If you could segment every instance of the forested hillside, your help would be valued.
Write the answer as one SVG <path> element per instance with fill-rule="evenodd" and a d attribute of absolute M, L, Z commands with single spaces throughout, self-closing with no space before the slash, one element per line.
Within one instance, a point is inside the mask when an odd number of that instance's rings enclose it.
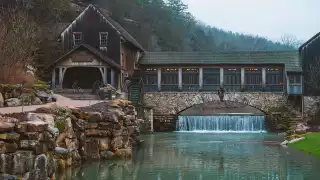
<path fill-rule="evenodd" d="M 95 5 L 110 12 L 113 19 L 117 21 L 142 44 L 145 49 L 149 51 L 209 51 L 250 50 L 254 51 L 261 50 L 292 50 L 294 46 L 290 38 L 283 41 L 284 43 L 275 43 L 264 38 L 245 35 L 224 31 L 217 28 L 204 25 L 195 19 L 187 10 L 187 6 L 180 0 L 4 0 L 0 1 L 0 7 L 2 7 L 0 14 L 0 73 L 0 82 L 21 82 L 26 80 L 21 78 L 23 73 L 27 70 L 29 65 L 36 68 L 37 75 L 42 77 L 51 73 L 43 71 L 51 63 L 61 56 L 60 46 L 58 40 L 58 25 L 62 22 L 71 22 L 81 11 L 81 10 L 90 3 Z"/>
<path fill-rule="evenodd" d="M 272 42 L 264 38 L 240 34 L 239 33 L 227 32 L 216 27 L 212 27 L 204 25 L 198 21 L 188 12 L 187 7 L 181 0 L 82 0 L 83 2 L 95 4 L 97 6 L 109 10 L 115 20 L 116 20 L 128 30 L 147 50 L 152 51 L 207 51 L 230 50 L 251 50 L 255 51 L 260 50 L 289 50 L 294 48 L 291 45 Z"/>

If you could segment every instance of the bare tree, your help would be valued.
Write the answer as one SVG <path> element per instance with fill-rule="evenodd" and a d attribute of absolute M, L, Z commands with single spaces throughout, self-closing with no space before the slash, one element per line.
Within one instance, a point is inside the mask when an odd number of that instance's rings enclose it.
<path fill-rule="evenodd" d="M 0 14 L 0 83 L 23 83 L 23 81 L 28 81 L 26 73 L 28 66 L 33 65 L 33 62 L 36 56 L 36 52 L 39 47 L 40 40 L 41 28 L 35 23 L 28 18 L 28 14 L 23 11 L 10 9 Z"/>
<path fill-rule="evenodd" d="M 287 34 L 285 35 L 283 35 L 280 39 L 280 43 L 289 47 L 298 48 L 302 43 L 302 41 L 297 39 L 297 37 L 293 35 Z"/>

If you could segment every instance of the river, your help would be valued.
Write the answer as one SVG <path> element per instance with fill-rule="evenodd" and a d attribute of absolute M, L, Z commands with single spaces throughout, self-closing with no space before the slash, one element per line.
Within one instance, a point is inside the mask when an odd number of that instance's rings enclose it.
<path fill-rule="evenodd" d="M 77 168 L 65 170 L 65 172 L 56 175 L 56 179 L 60 180 L 64 179 L 69 180 L 252 180 L 316 180 L 320 179 L 320 159 L 308 155 L 289 148 L 283 148 L 276 144 L 284 138 L 276 134 L 266 133 L 206 133 L 184 132 L 174 132 L 170 133 L 156 133 L 149 135 L 142 135 L 141 139 L 145 140 L 143 147 L 135 149 L 132 160 L 122 161 L 104 161 L 87 163 Z"/>

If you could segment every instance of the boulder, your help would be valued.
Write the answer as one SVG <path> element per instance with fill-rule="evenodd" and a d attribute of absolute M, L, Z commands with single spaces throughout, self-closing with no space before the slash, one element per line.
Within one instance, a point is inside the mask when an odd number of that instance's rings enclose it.
<path fill-rule="evenodd" d="M 56 147 L 55 149 L 55 153 L 59 154 L 64 155 L 68 154 L 70 152 L 69 149 L 64 148 L 60 147 Z"/>
<path fill-rule="evenodd" d="M 89 122 L 101 122 L 102 120 L 102 114 L 99 112 L 89 112 L 88 115 L 89 116 L 88 119 Z"/>
<path fill-rule="evenodd" d="M 71 151 L 77 150 L 79 147 L 79 143 L 78 139 L 74 138 L 74 139 L 65 138 L 65 143 L 67 148 Z"/>
<path fill-rule="evenodd" d="M 0 114 L 0 122 L 12 123 L 16 123 L 20 121 L 19 120 L 15 118 L 6 116 L 1 116 Z"/>
<path fill-rule="evenodd" d="M 36 97 L 35 97 L 33 101 L 30 103 L 33 105 L 39 105 L 43 104 L 43 103 L 40 98 Z"/>
<path fill-rule="evenodd" d="M 17 98 L 9 98 L 11 99 L 6 99 L 5 102 L 6 103 L 8 107 L 12 107 L 21 106 L 22 104 L 21 100 Z"/>
<path fill-rule="evenodd" d="M 41 121 L 46 122 L 49 126 L 53 127 L 55 126 L 54 117 L 52 114 L 40 113 L 28 113 L 27 116 L 27 121 Z"/>
<path fill-rule="evenodd" d="M 33 152 L 34 151 L 18 151 L 13 154 L 12 153 L 13 158 L 13 162 L 11 163 L 7 163 L 12 165 L 12 173 L 15 174 L 24 174 L 30 171 L 34 168 L 34 160 L 35 156 Z"/>
<path fill-rule="evenodd" d="M 109 138 L 100 138 L 102 139 L 97 139 L 99 140 L 100 150 L 101 151 L 105 151 L 110 149 L 110 145 L 111 141 Z"/>
<path fill-rule="evenodd" d="M 16 133 L 12 132 L 14 133 L 1 133 L 0 136 L 0 140 L 2 140 L 7 141 L 5 140 L 15 141 L 19 140 L 20 134 Z"/>
<path fill-rule="evenodd" d="M 7 153 L 11 153 L 16 152 L 16 151 L 18 147 L 19 146 L 15 143 L 14 142 L 12 143 L 1 141 L 0 142 L 0 154 Z"/>
<path fill-rule="evenodd" d="M 20 133 L 29 132 L 42 132 L 48 129 L 48 124 L 45 122 L 38 120 L 36 121 L 32 121 L 20 122 L 16 127 L 16 131 Z"/>
<path fill-rule="evenodd" d="M 115 153 L 114 153 L 111 151 L 101 151 L 100 154 L 101 158 L 109 160 L 113 159 L 115 157 Z"/>
<path fill-rule="evenodd" d="M 0 179 L 3 180 L 14 180 L 19 179 L 18 176 L 6 174 L 5 173 L 1 173 L 0 175 Z"/>
<path fill-rule="evenodd" d="M 118 149 L 114 152 L 115 156 L 115 157 L 122 158 L 130 158 L 132 155 L 132 149 L 130 148 L 127 148 L 123 149 Z"/>
<path fill-rule="evenodd" d="M 103 137 L 106 136 L 110 136 L 110 132 L 106 130 L 92 129 L 86 129 L 85 131 L 85 135 L 88 136 L 99 136 Z"/>
<path fill-rule="evenodd" d="M 305 134 L 310 127 L 309 128 L 306 124 L 302 123 L 298 123 L 296 126 L 295 133 L 298 134 Z"/>
<path fill-rule="evenodd" d="M 15 125 L 15 124 L 7 122 L 0 121 L 0 133 L 5 132 L 11 132 L 13 129 Z"/>
<path fill-rule="evenodd" d="M 100 148 L 99 141 L 97 139 L 91 138 L 87 138 L 86 141 L 84 149 L 85 155 L 86 155 L 88 159 L 100 159 L 99 146 Z"/>

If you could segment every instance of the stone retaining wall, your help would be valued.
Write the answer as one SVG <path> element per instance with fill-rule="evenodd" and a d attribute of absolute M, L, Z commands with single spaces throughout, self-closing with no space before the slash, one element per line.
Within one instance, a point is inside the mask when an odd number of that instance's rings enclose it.
<path fill-rule="evenodd" d="M 53 106 L 49 108 L 39 108 L 34 112 L 10 114 L 0 116 L 0 179 L 11 178 L 18 178 L 26 180 L 46 180 L 49 178 L 54 179 L 54 174 L 56 167 L 62 170 L 69 166 L 79 165 L 87 160 L 106 159 L 122 159 L 131 158 L 132 154 L 132 146 L 137 143 L 137 138 L 139 134 L 138 125 L 144 121 L 136 118 L 136 112 L 130 101 L 118 100 L 99 103 L 82 109 Z"/>

